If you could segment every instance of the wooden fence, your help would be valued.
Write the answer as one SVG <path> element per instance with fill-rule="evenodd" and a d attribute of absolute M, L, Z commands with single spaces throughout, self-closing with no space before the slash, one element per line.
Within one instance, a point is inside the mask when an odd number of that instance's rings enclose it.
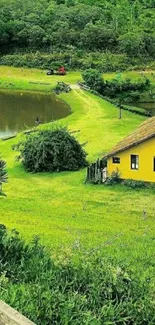
<path fill-rule="evenodd" d="M 105 166 L 105 162 L 103 160 L 99 160 L 99 158 L 96 162 L 89 165 L 87 169 L 87 173 L 86 182 L 89 182 L 97 184 L 98 183 L 104 183 L 106 181 L 107 175 L 107 168 Z"/>
<path fill-rule="evenodd" d="M 2 301 L 0 301 L 0 325 L 35 325 L 34 323 L 22 315 L 18 312 Z"/>
<path fill-rule="evenodd" d="M 81 89 L 89 91 L 90 89 L 90 87 L 81 82 L 78 82 L 78 86 L 79 85 Z"/>

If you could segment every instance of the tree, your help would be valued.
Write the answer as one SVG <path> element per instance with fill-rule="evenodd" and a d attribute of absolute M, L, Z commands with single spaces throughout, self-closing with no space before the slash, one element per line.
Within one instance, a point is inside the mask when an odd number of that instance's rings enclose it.
<path fill-rule="evenodd" d="M 52 51 L 61 51 L 69 45 L 73 45 L 79 50 L 85 50 L 94 52 L 99 51 L 109 51 L 113 53 L 126 53 L 137 57 L 142 55 L 147 56 L 153 56 L 154 46 L 151 49 L 151 39 L 155 26 L 155 5 L 154 0 L 57 0 L 1 0 L 0 17 L 0 48 L 1 53 L 16 53 L 25 51 L 29 53 L 33 51 L 38 50 L 48 53 Z M 143 36 L 145 33 L 145 38 L 147 45 L 143 44 Z M 150 35 L 147 41 L 147 34 Z"/>
<path fill-rule="evenodd" d="M 78 170 L 83 167 L 87 166 L 86 154 L 82 147 L 76 139 L 64 128 L 58 128 L 53 130 L 45 130 L 36 132 L 35 134 L 27 135 L 26 140 L 21 142 L 14 148 L 21 152 L 20 153 L 19 159 L 21 159 L 26 170 L 32 172 L 41 172 L 64 171 L 66 170 L 71 171 Z"/>
<path fill-rule="evenodd" d="M 18 36 L 21 42 L 27 44 L 27 43 L 29 44 L 33 47 L 39 47 L 44 44 L 43 43 L 45 34 L 45 32 L 40 26 L 32 25 L 28 24 L 23 30 L 19 32 Z"/>
<path fill-rule="evenodd" d="M 142 33 L 130 32 L 125 34 L 121 36 L 120 35 L 119 42 L 119 47 L 120 51 L 132 56 L 137 56 L 140 54 L 144 54 L 145 48 L 144 40 L 143 37 Z"/>
<path fill-rule="evenodd" d="M 65 4 L 65 0 L 56 0 L 57 5 Z"/>
<path fill-rule="evenodd" d="M 6 168 L 6 162 L 4 160 L 0 159 L 0 195 L 4 195 L 3 191 L 2 190 L 2 184 L 7 182 L 8 180 L 8 174 Z"/>
<path fill-rule="evenodd" d="M 103 81 L 102 75 L 99 70 L 93 69 L 88 69 L 83 72 L 82 76 L 86 84 L 92 89 L 96 91 L 101 92 L 104 84 L 104 79 Z"/>
<path fill-rule="evenodd" d="M 85 28 L 81 34 L 81 42 L 83 45 L 83 47 L 88 48 L 88 49 L 93 51 L 98 49 L 105 50 L 111 49 L 115 48 L 117 41 L 116 35 L 113 31 L 112 29 L 106 27 L 100 22 L 97 24 L 93 24 L 91 23 L 87 24 Z"/>

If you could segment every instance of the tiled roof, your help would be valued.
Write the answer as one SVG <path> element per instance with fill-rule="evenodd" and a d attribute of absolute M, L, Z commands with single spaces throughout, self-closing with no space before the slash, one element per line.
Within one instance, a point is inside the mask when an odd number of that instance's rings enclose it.
<path fill-rule="evenodd" d="M 137 145 L 153 137 L 155 137 L 155 117 L 151 117 L 153 118 L 149 118 L 138 127 L 135 132 L 125 138 L 121 141 L 106 155 L 103 157 L 107 158 L 125 150 L 129 149 L 129 148 Z"/>

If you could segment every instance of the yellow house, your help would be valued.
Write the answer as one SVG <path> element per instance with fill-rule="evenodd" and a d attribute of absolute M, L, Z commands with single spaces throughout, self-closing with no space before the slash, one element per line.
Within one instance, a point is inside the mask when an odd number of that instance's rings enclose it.
<path fill-rule="evenodd" d="M 155 117 L 148 119 L 142 124 L 140 126 L 135 132 L 125 138 L 114 147 L 111 152 L 110 152 L 104 157 L 107 158 L 107 171 L 109 177 L 112 173 L 112 172 L 118 170 L 122 179 L 126 179 L 141 180 L 151 182 L 155 182 Z"/>

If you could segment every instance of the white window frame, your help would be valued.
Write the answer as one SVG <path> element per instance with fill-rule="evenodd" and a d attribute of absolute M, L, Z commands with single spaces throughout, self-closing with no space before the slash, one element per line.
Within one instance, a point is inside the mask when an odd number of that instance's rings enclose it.
<path fill-rule="evenodd" d="M 130 158 L 131 162 L 131 170 L 139 170 L 139 155 L 132 154 Z"/>

